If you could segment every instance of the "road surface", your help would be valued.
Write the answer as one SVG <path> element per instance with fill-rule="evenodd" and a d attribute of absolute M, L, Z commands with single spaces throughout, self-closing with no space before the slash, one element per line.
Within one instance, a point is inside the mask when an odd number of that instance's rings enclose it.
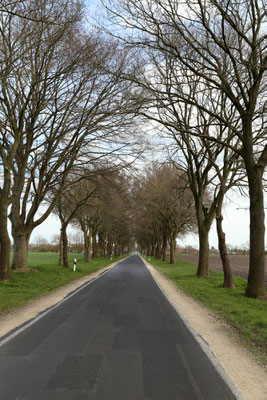
<path fill-rule="evenodd" d="M 10 339 L 6 337 L 0 344 L 0 400 L 148 400 L 219 400 L 236 399 L 231 391 L 185 325 L 160 290 L 138 255 L 132 255 L 99 278 L 87 285 L 37 321 Z"/>

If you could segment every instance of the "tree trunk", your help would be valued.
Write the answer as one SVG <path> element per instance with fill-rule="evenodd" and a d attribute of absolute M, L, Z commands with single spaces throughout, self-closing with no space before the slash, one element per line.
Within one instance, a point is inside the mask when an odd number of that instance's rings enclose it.
<path fill-rule="evenodd" d="M 96 233 L 93 233 L 92 238 L 93 245 L 92 243 L 93 248 L 92 257 L 93 259 L 97 258 L 98 254 L 98 248 L 96 236 Z"/>
<path fill-rule="evenodd" d="M 63 265 L 63 251 L 62 236 L 62 231 L 60 228 L 60 234 L 59 249 L 59 258 L 58 265 L 61 266 Z"/>
<path fill-rule="evenodd" d="M 104 242 L 101 238 L 101 241 L 99 241 L 99 253 L 101 257 L 104 257 Z"/>
<path fill-rule="evenodd" d="M 162 246 L 161 253 L 162 257 L 162 261 L 166 261 L 166 255 L 167 241 L 165 235 L 163 237 Z"/>
<path fill-rule="evenodd" d="M 114 251 L 114 255 L 117 256 L 118 256 L 118 245 L 119 244 L 115 243 Z"/>
<path fill-rule="evenodd" d="M 265 232 L 264 217 L 264 203 L 262 181 L 262 172 L 258 166 L 255 166 L 252 171 L 248 171 L 248 176 L 250 200 L 250 250 L 248 284 L 247 283 L 246 295 L 249 297 L 256 298 L 264 296 L 264 236 Z"/>
<path fill-rule="evenodd" d="M 88 247 L 84 247 L 84 262 L 90 262 L 89 250 Z"/>
<path fill-rule="evenodd" d="M 107 256 L 110 257 L 111 257 L 112 253 L 112 241 L 110 237 L 111 236 L 108 236 L 107 245 Z"/>
<path fill-rule="evenodd" d="M 158 242 L 157 241 L 155 252 L 155 256 L 158 260 L 160 257 L 160 246 Z"/>
<path fill-rule="evenodd" d="M 223 200 L 221 198 L 218 202 L 216 213 L 216 223 L 218 239 L 218 243 L 220 254 L 221 260 L 223 265 L 224 277 L 223 287 L 232 288 L 234 288 L 234 283 L 229 257 L 228 258 L 226 243 L 225 238 L 225 234 L 223 231 L 222 227 L 222 223 L 223 217 L 221 212 Z"/>
<path fill-rule="evenodd" d="M 199 227 L 199 255 L 198 264 L 197 275 L 199 278 L 208 277 L 209 259 L 209 237 L 208 239 L 209 234 L 209 230 L 208 230 L 204 227 Z"/>
<path fill-rule="evenodd" d="M 176 241 L 176 237 L 173 237 L 173 235 L 170 239 L 170 264 L 174 264 L 175 262 L 175 257 Z"/>
<path fill-rule="evenodd" d="M 30 237 L 32 230 L 31 231 L 23 234 L 18 234 L 14 233 L 12 234 L 14 242 L 14 254 L 12 264 L 12 269 L 17 270 L 15 269 L 23 268 L 27 267 L 28 251 L 28 246 Z"/>
<path fill-rule="evenodd" d="M 3 197 L 4 197 L 3 193 L 2 192 L 0 199 L 0 280 L 9 280 L 11 279 L 10 270 L 10 240 L 7 227 L 7 221 L 8 219 L 7 214 L 8 204 L 7 206 L 7 201 L 5 202 Z"/>
<path fill-rule="evenodd" d="M 105 234 L 106 234 L 104 230 L 100 230 L 100 232 L 98 234 L 99 239 L 98 242 L 99 252 L 101 257 L 104 257 L 105 255 Z"/>
<path fill-rule="evenodd" d="M 68 255 L 68 247 L 67 230 L 67 226 L 63 225 L 61 229 L 62 229 L 62 244 L 63 262 L 63 267 L 65 268 L 69 268 Z"/>
<path fill-rule="evenodd" d="M 106 242 L 104 239 L 103 246 L 103 257 L 106 258 Z"/>
<path fill-rule="evenodd" d="M 91 260 L 92 241 L 92 230 L 90 229 L 88 235 L 86 231 L 84 233 L 84 261 L 86 262 L 90 262 Z"/>
<path fill-rule="evenodd" d="M 8 219 L 8 211 L 10 188 L 11 183 L 10 172 L 10 168 L 4 168 L 3 185 L 2 189 L 0 191 L 0 280 L 11 280 L 10 267 L 10 240 L 7 227 Z"/>

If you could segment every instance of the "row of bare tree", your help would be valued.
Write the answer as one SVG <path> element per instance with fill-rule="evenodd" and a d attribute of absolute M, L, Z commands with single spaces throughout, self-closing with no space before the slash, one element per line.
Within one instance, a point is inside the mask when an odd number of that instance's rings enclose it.
<path fill-rule="evenodd" d="M 95 28 L 89 32 L 83 21 L 84 8 L 81 1 L 45 0 L 10 1 L 3 0 L 0 9 L 0 125 L 1 132 L 0 151 L 0 279 L 10 279 L 10 241 L 7 228 L 8 216 L 11 222 L 14 245 L 14 269 L 26 264 L 29 239 L 32 231 L 45 220 L 53 210 L 57 210 L 62 226 L 62 243 L 66 242 L 64 231 L 74 216 L 64 210 L 70 198 L 75 199 L 73 192 L 84 192 L 85 197 L 77 201 L 85 210 L 87 199 L 98 205 L 89 209 L 90 222 L 77 222 L 93 243 L 105 236 L 98 227 L 98 222 L 106 212 L 101 205 L 106 194 L 96 180 L 105 180 L 102 173 L 96 173 L 93 181 L 92 173 L 100 161 L 116 170 L 124 158 L 131 163 L 138 131 L 142 133 L 141 123 L 149 120 L 150 128 L 167 142 L 168 161 L 172 166 L 150 172 L 140 187 L 136 184 L 134 202 L 143 202 L 149 209 L 149 217 L 156 221 L 150 244 L 165 254 L 167 241 L 173 246 L 177 234 L 187 227 L 197 224 L 200 250 L 197 275 L 202 278 L 208 274 L 209 229 L 216 216 L 221 254 L 226 256 L 221 210 L 225 194 L 232 186 L 247 184 L 250 200 L 250 268 L 246 294 L 252 298 L 264 295 L 264 213 L 263 180 L 267 159 L 264 126 L 264 88 L 263 79 L 266 66 L 266 56 L 264 48 L 264 5 L 262 0 L 242 0 L 238 2 L 210 0 L 183 1 L 175 0 L 127 0 L 107 3 L 105 7 L 112 22 L 112 32 L 107 32 L 106 21 L 101 33 Z M 189 221 L 182 225 L 176 212 L 182 196 L 193 200 L 197 221 Z M 157 185 L 173 199 L 169 210 L 164 202 L 168 198 L 155 192 Z M 136 217 L 139 221 L 139 231 L 150 229 L 149 224 L 144 226 L 141 207 Z M 163 184 L 165 172 L 173 183 Z M 117 236 L 123 226 L 122 221 L 117 221 Z M 186 181 L 186 188 L 180 185 L 181 180 Z M 67 259 L 63 252 L 63 263 L 67 265 Z M 83 174 L 90 175 L 90 184 Z M 115 200 L 109 207 L 117 208 Z M 171 214 L 173 223 L 166 222 Z M 148 193 L 154 193 L 152 197 L 146 198 Z"/>
<path fill-rule="evenodd" d="M 179 169 L 172 164 L 152 165 L 144 178 L 136 183 L 133 193 L 134 203 L 133 215 L 135 215 L 133 232 L 136 240 L 142 253 L 166 260 L 166 250 L 168 244 L 170 251 L 170 263 L 173 264 L 175 260 L 176 239 L 191 232 L 200 232 L 199 221 L 196 210 L 196 205 L 194 193 L 191 187 L 190 176 L 183 169 Z M 222 218 L 221 209 L 222 203 L 217 201 L 217 229 L 220 252 L 224 273 L 224 287 L 234 287 L 234 282 L 227 250 L 224 233 L 222 230 Z M 211 190 L 209 185 L 203 192 L 202 203 L 208 211 L 216 201 L 216 189 Z M 208 234 L 207 235 L 207 244 L 205 256 L 207 259 L 205 276 L 208 276 L 208 259 L 209 255 Z M 199 256 L 203 258 L 204 250 L 201 248 Z M 197 276 L 201 277 L 200 270 L 198 266 Z M 211 222 L 214 220 L 214 213 L 212 218 L 210 215 Z"/>
<path fill-rule="evenodd" d="M 69 224 L 82 231 L 84 242 L 84 261 L 89 262 L 91 258 L 97 258 L 99 254 L 104 257 L 109 257 L 113 254 L 117 256 L 129 251 L 132 239 L 131 228 L 130 198 L 126 176 L 120 171 L 110 167 L 105 169 L 101 168 L 93 171 L 85 171 L 84 175 L 72 183 L 64 189 L 55 207 L 54 212 L 59 218 L 61 223 L 60 248 L 59 264 L 69 268 L 68 257 L 68 249 L 67 228 Z"/>
<path fill-rule="evenodd" d="M 132 91 L 133 84 L 121 79 L 129 64 L 127 52 L 122 52 L 119 45 L 116 41 L 97 31 L 86 28 L 83 20 L 84 8 L 81 1 L 45 0 L 7 1 L 1 1 L 0 16 L 0 130 L 1 134 L 0 147 L 0 280 L 10 279 L 10 240 L 8 230 L 8 217 L 11 221 L 14 246 L 13 268 L 23 267 L 27 262 L 27 248 L 32 231 L 46 219 L 60 201 L 62 193 L 74 171 L 93 166 L 101 160 L 120 166 L 127 157 L 127 162 L 132 159 L 134 149 L 128 145 L 135 143 L 134 121 L 137 99 L 139 106 L 138 90 Z"/>
<path fill-rule="evenodd" d="M 192 194 L 188 185 L 186 176 L 181 170 L 179 173 L 175 167 L 168 165 L 159 166 L 161 165 L 152 164 L 143 178 L 135 181 L 132 192 L 133 198 L 133 209 L 134 221 L 133 232 L 141 250 L 147 254 L 160 258 L 165 262 L 167 246 L 170 248 L 170 263 L 174 263 L 175 250 L 177 237 L 196 230 L 196 222 L 194 202 Z"/>
<path fill-rule="evenodd" d="M 198 226 L 200 251 L 199 256 L 198 277 L 206 276 L 208 272 L 208 234 L 216 212 L 218 224 L 222 220 L 221 209 L 225 193 L 237 182 L 242 183 L 243 175 L 247 179 L 250 202 L 250 262 L 248 284 L 246 292 L 247 296 L 256 297 L 264 295 L 264 207 L 263 184 L 264 170 L 267 164 L 266 130 L 264 128 L 264 97 L 266 90 L 264 83 L 264 74 L 266 70 L 266 58 L 264 23 L 265 9 L 263 0 L 242 0 L 237 2 L 225 0 L 199 0 L 193 1 L 165 0 L 127 0 L 115 2 L 104 2 L 108 17 L 113 24 L 111 35 L 115 35 L 124 46 L 137 54 L 135 69 L 124 76 L 126 80 L 132 82 L 146 93 L 147 102 L 138 111 L 149 120 L 162 137 L 168 140 L 168 149 L 169 159 L 178 169 L 182 168 L 187 175 L 189 184 L 194 198 Z M 213 198 L 209 204 L 205 203 L 206 190 L 212 188 Z M 116 23 L 119 29 L 113 29 Z"/>

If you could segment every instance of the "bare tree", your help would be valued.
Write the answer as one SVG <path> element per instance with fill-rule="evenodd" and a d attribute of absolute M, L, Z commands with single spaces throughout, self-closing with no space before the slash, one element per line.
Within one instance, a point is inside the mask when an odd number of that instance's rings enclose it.
<path fill-rule="evenodd" d="M 234 123 L 236 128 L 239 122 L 235 112 L 225 102 L 224 96 L 220 93 L 211 91 L 205 86 L 199 93 L 199 80 L 194 77 L 190 71 L 183 69 L 170 57 L 166 54 L 163 58 L 155 57 L 151 60 L 154 70 L 152 81 L 150 74 L 143 77 L 140 83 L 150 95 L 151 109 L 141 112 L 148 118 L 158 124 L 164 138 L 171 138 L 166 147 L 171 161 L 180 169 L 182 168 L 186 175 L 195 200 L 195 205 L 198 224 L 199 242 L 199 256 L 197 276 L 201 277 L 208 276 L 209 256 L 209 247 L 208 236 L 216 212 L 222 209 L 216 205 L 220 201 L 222 206 L 224 195 L 232 186 L 241 181 L 242 174 L 240 170 L 241 165 L 235 151 L 226 146 L 227 142 L 238 147 L 238 138 L 234 140 L 232 130 L 203 110 L 198 110 L 195 105 L 184 101 L 184 92 L 196 102 L 209 94 L 212 101 L 212 106 L 215 114 L 219 115 Z M 225 270 L 225 277 L 229 276 L 229 285 L 233 286 L 229 263 L 223 254 Z M 217 142 L 210 142 L 206 137 L 217 137 Z M 220 226 L 220 247 L 222 250 L 222 230 Z M 218 225 L 222 219 L 217 218 Z M 212 202 L 210 193 L 213 197 Z"/>
<path fill-rule="evenodd" d="M 224 268 L 224 287 L 234 287 L 229 261 L 226 256 L 226 250 L 225 237 L 222 228 L 222 206 L 225 193 L 235 185 L 240 185 L 244 176 L 242 165 L 235 152 L 221 143 L 231 139 L 231 131 L 223 125 L 214 122 L 212 117 L 203 113 L 199 112 L 195 115 L 195 107 L 191 105 L 185 105 L 180 103 L 177 107 L 177 114 L 173 113 L 174 120 L 170 115 L 166 122 L 168 126 L 168 130 L 175 143 L 175 146 L 169 146 L 170 159 L 180 168 L 184 170 L 188 178 L 189 184 L 195 200 L 196 213 L 198 222 L 199 242 L 199 258 L 197 276 L 202 277 L 208 275 L 209 257 L 209 243 L 208 239 L 210 228 L 217 213 L 217 218 L 218 236 L 220 252 Z M 205 137 L 213 135 L 221 140 L 221 142 L 209 142 Z M 203 134 L 198 137 L 193 133 Z M 229 119 L 234 117 L 234 115 L 229 115 Z M 174 123 L 176 126 L 174 130 Z"/>
<path fill-rule="evenodd" d="M 0 100 L 1 104 L 0 115 L 1 136 L 0 147 L 0 164 L 2 171 L 2 182 L 0 192 L 0 218 L 1 222 L 0 237 L 0 279 L 9 279 L 9 264 L 10 242 L 7 230 L 7 210 L 9 205 L 14 199 L 15 194 L 10 192 L 14 186 L 14 159 L 23 159 L 24 155 L 21 149 L 23 140 L 28 151 L 31 146 L 38 150 L 38 142 L 43 136 L 47 118 L 44 109 L 50 100 L 46 97 L 46 93 L 53 90 L 56 76 L 66 75 L 73 61 L 63 65 L 66 60 L 62 46 L 60 51 L 58 43 L 66 43 L 66 34 L 77 22 L 80 18 L 80 9 L 74 9 L 70 15 L 68 7 L 64 7 L 64 12 L 59 14 L 60 7 L 55 7 L 53 2 L 46 2 L 45 10 L 51 17 L 56 15 L 60 24 L 56 27 L 51 27 L 51 25 L 23 20 L 16 16 L 15 9 L 22 7 L 22 2 L 2 3 L 15 12 L 8 12 L 4 11 L 0 13 L 0 33 L 1 37 L 0 54 Z M 57 48 L 57 58 L 62 57 L 62 64 L 58 71 L 55 65 L 55 48 Z M 38 2 L 38 12 L 42 15 L 44 3 Z M 42 115 L 38 123 L 40 130 L 36 130 L 37 120 L 40 113 Z M 27 6 L 35 4 L 36 10 L 37 2 L 27 2 Z M 21 175 L 26 170 L 24 162 L 22 166 Z M 21 181 L 16 181 L 15 184 L 24 185 Z M 43 53 L 41 57 L 41 47 Z"/>
<path fill-rule="evenodd" d="M 111 255 L 114 245 L 116 255 L 123 253 L 122 248 L 127 246 L 129 241 L 128 217 L 129 201 L 126 201 L 128 188 L 122 178 L 123 174 L 117 166 L 108 165 L 105 169 L 101 168 L 95 170 L 95 174 L 92 178 L 92 183 L 96 188 L 93 194 L 77 212 L 72 224 L 77 227 L 79 226 L 83 233 L 84 237 L 84 259 L 87 263 L 92 258 L 98 257 L 99 251 L 102 256 Z"/>
<path fill-rule="evenodd" d="M 236 2 L 226 0 L 194 1 L 185 0 L 182 4 L 178 1 L 168 0 L 164 2 L 157 0 L 152 3 L 148 0 L 129 0 L 119 3 L 118 8 L 112 7 L 112 17 L 128 28 L 124 37 L 126 43 L 146 50 L 154 54 L 167 54 L 199 79 L 199 92 L 205 93 L 205 86 L 209 88 L 208 95 L 201 98 L 192 98 L 185 89 L 180 99 L 184 102 L 195 105 L 198 109 L 207 113 L 229 128 L 239 141 L 236 147 L 229 140 L 226 145 L 243 158 L 248 179 L 250 202 L 250 266 L 246 294 L 251 297 L 258 297 L 264 295 L 264 213 L 262 180 L 267 161 L 267 147 L 264 142 L 264 87 L 263 78 L 266 67 L 266 55 L 264 47 L 264 4 L 262 0 L 244 0 Z M 209 96 L 211 89 L 223 93 L 229 107 L 235 110 L 240 124 L 214 113 L 214 108 Z M 210 141 L 221 143 L 221 139 L 207 134 L 206 138 Z M 130 27 L 135 34 L 127 35 Z"/>
<path fill-rule="evenodd" d="M 43 8 L 41 14 L 40 11 L 39 4 L 34 0 L 2 0 L 0 6 L 0 13 L 7 15 L 15 16 L 21 19 L 24 19 L 36 22 L 39 22 L 51 24 L 60 24 L 60 18 L 63 10 L 70 5 L 75 9 L 78 5 L 80 8 L 83 2 L 76 0 L 72 0 L 68 2 L 69 3 L 61 1 L 57 0 L 50 0 L 49 4 L 50 6 L 46 8 Z M 51 13 L 52 7 L 53 9 L 53 13 Z"/>
<path fill-rule="evenodd" d="M 99 244 L 102 248 L 102 253 L 105 253 L 105 244 L 106 246 L 108 255 L 111 255 L 113 250 L 115 255 L 118 256 L 123 255 L 126 248 L 129 248 L 129 244 L 131 240 L 131 229 L 132 219 L 130 209 L 130 199 L 128 177 L 122 173 L 112 175 L 114 176 L 109 180 L 105 195 L 103 196 L 102 209 L 102 221 L 98 228 Z"/>
<path fill-rule="evenodd" d="M 133 123 L 131 116 L 127 120 L 126 115 L 134 115 L 135 96 L 131 96 L 131 85 L 122 82 L 120 72 L 128 62 L 114 41 L 110 41 L 97 34 L 86 34 L 79 29 L 78 22 L 81 18 L 80 10 L 72 10 L 64 5 L 57 25 L 22 19 L 10 14 L 2 17 L 3 58 L 1 78 L 2 95 L 1 99 L 2 111 L 1 121 L 3 142 L 1 146 L 1 156 L 4 174 L 4 186 L 1 195 L 2 216 L 3 222 L 0 236 L 2 243 L 1 250 L 3 263 L 0 278 L 6 279 L 9 266 L 9 247 L 4 245 L 9 239 L 5 228 L 8 204 L 12 202 L 10 217 L 14 242 L 14 253 L 13 268 L 26 265 L 28 243 L 32 230 L 44 221 L 52 211 L 66 183 L 67 176 L 72 169 L 115 153 L 118 159 L 129 155 L 127 138 Z M 57 194 L 42 215 L 37 217 L 37 213 L 47 194 L 54 187 L 58 188 Z"/>
<path fill-rule="evenodd" d="M 67 228 L 70 223 L 84 207 L 92 197 L 97 189 L 97 187 L 92 181 L 88 181 L 86 177 L 76 182 L 74 176 L 69 176 L 74 180 L 74 184 L 69 184 L 62 192 L 57 202 L 53 212 L 59 217 L 61 224 L 60 236 L 62 243 L 62 259 L 63 267 L 67 268 L 69 267 L 68 258 L 68 247 Z M 61 253 L 60 255 L 59 265 L 61 265 Z M 56 194 L 57 197 L 57 191 Z"/>
<path fill-rule="evenodd" d="M 158 166 L 154 165 L 151 170 L 144 179 L 143 185 L 135 195 L 137 202 L 135 206 L 135 214 L 141 214 L 141 219 L 139 216 L 137 223 L 143 218 L 147 222 L 150 218 L 150 229 L 145 231 L 148 235 L 146 239 L 146 244 L 147 252 L 151 255 L 151 247 L 153 247 L 153 237 L 158 237 L 158 249 L 161 246 L 160 254 L 164 262 L 166 255 L 167 244 L 169 243 L 170 247 L 170 263 L 174 263 L 174 258 L 177 236 L 196 230 L 196 218 L 194 204 L 194 200 L 188 185 L 187 177 L 180 169 L 179 173 L 173 166 L 169 165 Z M 144 238 L 144 231 L 140 239 Z"/>

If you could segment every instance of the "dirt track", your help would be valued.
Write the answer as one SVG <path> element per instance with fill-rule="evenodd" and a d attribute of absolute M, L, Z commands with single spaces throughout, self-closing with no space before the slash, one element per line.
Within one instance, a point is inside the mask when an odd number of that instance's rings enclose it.
<path fill-rule="evenodd" d="M 247 279 L 248 275 L 249 263 L 249 256 L 243 255 L 231 255 L 229 256 L 233 273 L 235 275 L 243 277 Z M 219 255 L 210 255 L 209 260 L 210 263 L 210 267 L 221 271 L 223 270 L 221 261 Z M 192 263 L 197 264 L 198 262 L 198 256 L 196 255 L 191 255 L 187 254 L 189 255 L 177 255 L 176 258 L 178 259 L 185 260 Z M 265 257 L 265 286 L 267 286 L 267 257 Z"/>

